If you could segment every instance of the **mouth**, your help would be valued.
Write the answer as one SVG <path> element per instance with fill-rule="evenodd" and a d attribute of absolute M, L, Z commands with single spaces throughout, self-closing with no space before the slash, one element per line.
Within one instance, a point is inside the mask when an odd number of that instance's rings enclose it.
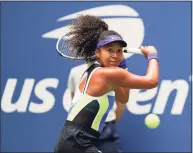
<path fill-rule="evenodd" d="M 108 62 L 116 63 L 120 63 L 120 61 L 110 61 Z"/>
<path fill-rule="evenodd" d="M 112 65 L 118 66 L 120 63 L 120 61 L 110 61 L 108 62 Z"/>

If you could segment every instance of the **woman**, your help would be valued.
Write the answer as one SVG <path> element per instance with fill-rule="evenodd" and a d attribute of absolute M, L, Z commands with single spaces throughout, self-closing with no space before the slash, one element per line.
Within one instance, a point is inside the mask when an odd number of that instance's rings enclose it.
<path fill-rule="evenodd" d="M 120 119 L 126 107 L 126 105 L 116 101 L 115 102 L 111 101 L 109 101 L 109 103 L 113 103 L 113 106 L 109 112 L 106 118 L 104 127 L 100 135 L 97 145 L 97 147 L 100 151 L 105 152 L 118 152 L 116 153 L 122 152 L 122 146 L 121 141 L 117 128 L 117 123 Z M 88 62 L 80 65 L 76 66 L 71 69 L 69 74 L 67 86 L 70 91 L 71 97 L 73 99 L 76 88 L 80 81 L 83 73 L 91 66 L 92 62 Z"/>
<path fill-rule="evenodd" d="M 55 150 L 55 152 L 100 152 L 96 147 L 98 139 L 103 128 L 106 117 L 113 104 L 111 101 L 117 101 L 124 104 L 128 101 L 130 88 L 139 89 L 150 89 L 157 86 L 159 78 L 159 67 L 157 55 L 157 51 L 153 46 L 141 47 L 142 52 L 148 60 L 148 68 L 145 76 L 141 76 L 133 74 L 125 70 L 126 68 L 126 63 L 123 54 L 123 48 L 127 46 L 127 44 L 116 31 L 108 30 L 107 24 L 98 17 L 87 15 L 83 15 L 78 17 L 76 21 L 72 25 L 71 30 L 68 34 L 70 37 L 70 43 L 72 47 L 76 49 L 78 56 L 84 56 L 87 62 L 94 56 L 92 55 L 96 55 L 95 59 L 92 58 L 93 63 L 85 72 L 82 77 L 78 87 L 77 87 L 68 116 L 57 143 Z"/>

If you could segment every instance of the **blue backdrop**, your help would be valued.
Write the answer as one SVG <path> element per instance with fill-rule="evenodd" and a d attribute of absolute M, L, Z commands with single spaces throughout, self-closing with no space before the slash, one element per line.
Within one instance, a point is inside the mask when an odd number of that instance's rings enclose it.
<path fill-rule="evenodd" d="M 158 87 L 149 91 L 141 90 L 132 90 L 129 102 L 121 120 L 118 124 L 118 128 L 121 138 L 123 151 L 132 152 L 178 152 L 191 152 L 191 56 L 191 2 L 1 2 L 1 88 L 2 93 L 1 100 L 1 151 L 7 152 L 16 151 L 14 152 L 24 151 L 28 152 L 39 151 L 53 151 L 57 138 L 62 127 L 67 114 L 66 110 L 67 92 L 66 88 L 68 76 L 71 68 L 84 62 L 81 61 L 73 61 L 64 59 L 56 53 L 55 46 L 57 39 L 64 33 L 69 22 L 75 19 L 73 14 L 83 11 L 99 16 L 105 19 L 111 24 L 113 28 L 121 32 L 131 47 L 138 47 L 141 45 L 155 45 L 159 52 L 160 64 L 160 82 Z M 127 59 L 130 71 L 137 74 L 144 75 L 147 67 L 147 61 L 142 55 L 128 55 Z M 153 112 L 159 115 L 161 122 L 160 126 L 156 129 L 152 130 L 147 128 L 144 124 L 144 120 L 146 115 Z"/>

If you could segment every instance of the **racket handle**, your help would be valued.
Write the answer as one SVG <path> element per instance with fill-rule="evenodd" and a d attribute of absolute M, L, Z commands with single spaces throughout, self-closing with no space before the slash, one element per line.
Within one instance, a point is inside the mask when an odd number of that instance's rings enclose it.
<path fill-rule="evenodd" d="M 125 53 L 129 53 L 138 54 L 143 54 L 141 51 L 141 49 L 135 48 L 128 48 L 124 50 Z"/>

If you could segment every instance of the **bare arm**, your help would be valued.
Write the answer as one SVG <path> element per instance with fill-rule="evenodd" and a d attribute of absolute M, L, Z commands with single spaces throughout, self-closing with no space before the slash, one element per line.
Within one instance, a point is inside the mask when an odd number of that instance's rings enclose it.
<path fill-rule="evenodd" d="M 129 95 L 130 89 L 128 88 L 118 87 L 115 91 L 115 95 L 117 107 L 115 111 L 116 115 L 116 121 L 117 123 L 120 119 L 125 109 L 126 105 L 126 103 L 127 103 L 129 99 Z"/>
<path fill-rule="evenodd" d="M 116 115 L 116 121 L 117 123 L 120 119 L 122 115 L 123 114 L 126 107 L 126 104 L 123 104 L 117 101 L 116 100 L 117 107 L 115 111 Z"/>
<path fill-rule="evenodd" d="M 145 76 L 141 76 L 133 74 L 122 69 L 117 67 L 108 68 L 104 68 L 103 74 L 107 83 L 111 85 L 116 88 L 121 86 L 121 87 L 137 89 L 150 89 L 156 87 L 158 83 L 159 79 L 159 64 L 157 60 L 155 59 L 151 59 L 148 63 L 148 68 Z M 156 52 L 156 49 L 153 47 L 145 47 L 147 48 L 142 48 L 142 51 L 144 51 L 144 54 L 148 54 Z"/>
<path fill-rule="evenodd" d="M 115 97 L 116 101 L 118 101 L 120 103 L 124 104 L 128 102 L 129 97 L 129 93 L 130 89 L 128 88 L 121 87 L 117 87 L 115 90 Z"/>

